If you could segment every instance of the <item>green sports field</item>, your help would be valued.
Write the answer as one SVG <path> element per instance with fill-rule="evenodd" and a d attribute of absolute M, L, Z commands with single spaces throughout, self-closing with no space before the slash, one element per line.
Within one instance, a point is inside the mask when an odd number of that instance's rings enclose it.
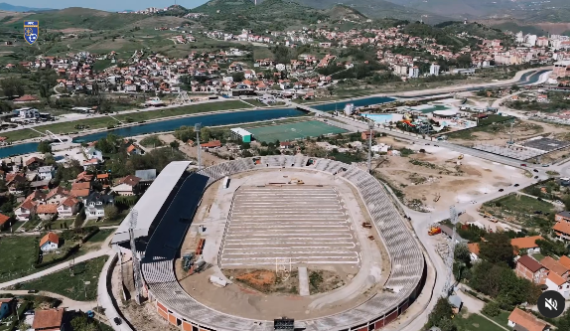
<path fill-rule="evenodd" d="M 257 141 L 273 142 L 277 140 L 282 141 L 289 141 L 301 138 L 310 137 L 316 137 L 322 135 L 344 133 L 348 131 L 319 121 L 306 121 L 294 123 L 273 125 L 246 129 L 252 133 L 254 137 Z"/>

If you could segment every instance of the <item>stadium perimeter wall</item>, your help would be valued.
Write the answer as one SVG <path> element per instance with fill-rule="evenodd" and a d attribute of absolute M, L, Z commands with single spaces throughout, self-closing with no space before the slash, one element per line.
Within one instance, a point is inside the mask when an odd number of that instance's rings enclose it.
<path fill-rule="evenodd" d="M 180 191 L 189 192 L 183 188 L 187 181 L 192 182 L 194 176 L 200 177 L 205 176 L 209 178 L 207 185 L 199 187 L 195 194 L 202 194 L 206 187 L 227 176 L 242 172 L 260 169 L 293 167 L 297 166 L 301 169 L 318 171 L 341 176 L 357 188 L 371 216 L 378 215 L 378 207 L 363 195 L 361 189 L 374 190 L 372 198 L 390 202 L 390 214 L 383 213 L 385 218 L 375 220 L 374 224 L 379 236 L 387 248 L 392 266 L 392 272 L 386 284 L 395 287 L 377 295 L 361 305 L 337 314 L 311 320 L 296 320 L 296 327 L 301 327 L 308 331 L 369 331 L 381 329 L 406 311 L 417 298 L 425 285 L 427 274 L 427 265 L 418 243 L 413 238 L 382 187 L 374 178 L 373 184 L 369 179 L 373 177 L 357 168 L 335 161 L 304 157 L 273 156 L 269 157 L 242 159 L 207 168 L 187 178 Z M 229 315 L 216 311 L 197 302 L 185 292 L 175 279 L 173 262 L 176 254 L 172 255 L 172 245 L 167 253 L 164 248 L 170 246 L 155 241 L 151 238 L 142 269 L 149 298 L 156 308 L 157 313 L 174 326 L 185 331 L 243 331 L 272 330 L 272 322 L 251 320 Z M 389 222 L 397 222 L 396 237 L 414 241 L 415 247 L 413 251 L 398 252 L 387 243 L 383 231 Z M 183 237 L 189 226 L 189 222 L 183 226 L 186 230 L 181 234 L 182 227 L 172 224 L 172 215 L 167 211 L 157 228 L 157 232 L 167 231 Z M 192 217 L 199 202 L 190 208 Z M 412 262 L 405 266 L 403 258 L 410 258 Z M 177 204 L 178 198 L 184 198 L 178 194 L 172 204 Z M 173 242 L 179 244 L 181 239 L 175 239 Z M 191 216 L 183 215 L 185 220 Z M 375 184 L 379 189 L 370 187 Z M 158 235 L 157 239 L 165 240 Z M 396 278 L 392 283 L 390 278 Z M 381 208 L 386 209 L 385 203 Z M 175 225 L 173 229 L 168 225 Z M 407 269 L 402 272 L 401 267 Z M 199 182 L 204 183 L 201 177 Z M 387 233 L 388 238 L 393 236 Z"/>

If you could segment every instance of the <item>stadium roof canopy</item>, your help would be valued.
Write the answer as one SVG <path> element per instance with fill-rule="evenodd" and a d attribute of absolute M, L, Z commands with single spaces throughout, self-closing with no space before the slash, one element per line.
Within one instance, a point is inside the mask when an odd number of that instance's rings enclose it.
<path fill-rule="evenodd" d="M 190 161 L 179 161 L 172 162 L 166 166 L 140 199 L 134 207 L 138 212 L 137 221 L 134 231 L 135 238 L 148 236 L 151 225 L 173 189 L 190 164 Z M 125 218 L 120 225 L 115 234 L 112 241 L 113 244 L 129 241 L 129 222 L 132 210 Z"/>

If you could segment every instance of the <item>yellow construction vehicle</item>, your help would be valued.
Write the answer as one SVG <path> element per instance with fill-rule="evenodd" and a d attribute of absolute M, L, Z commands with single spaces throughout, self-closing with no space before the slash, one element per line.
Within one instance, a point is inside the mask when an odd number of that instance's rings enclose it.
<path fill-rule="evenodd" d="M 441 233 L 441 228 L 439 226 L 431 225 L 428 231 L 428 235 L 431 236 Z"/>
<path fill-rule="evenodd" d="M 289 184 L 304 184 L 304 181 L 297 178 L 291 178 L 291 181 L 290 179 Z"/>
<path fill-rule="evenodd" d="M 464 154 L 460 154 L 458 157 L 458 160 L 462 160 L 464 158 Z"/>

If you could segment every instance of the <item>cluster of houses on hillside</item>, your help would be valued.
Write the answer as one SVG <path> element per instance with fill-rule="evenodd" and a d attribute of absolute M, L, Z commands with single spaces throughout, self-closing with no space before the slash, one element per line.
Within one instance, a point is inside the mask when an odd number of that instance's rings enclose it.
<path fill-rule="evenodd" d="M 5 182 L 9 194 L 15 195 L 20 202 L 14 210 L 14 216 L 12 220 L 6 220 L 4 215 L 0 215 L 0 227 L 13 221 L 28 221 L 36 215 L 41 221 L 49 222 L 57 218 L 72 218 L 83 209 L 87 220 L 105 218 L 105 206 L 114 205 L 116 196 L 133 196 L 142 194 L 157 176 L 155 169 L 141 170 L 136 171 L 135 175 L 130 175 L 112 180 L 109 173 L 96 171 L 94 166 L 102 164 L 104 160 L 101 153 L 93 146 L 88 146 L 80 152 L 87 157 L 82 166 L 86 170 L 78 174 L 76 178 L 69 182 L 61 182 L 56 187 L 52 184 L 58 170 L 69 166 L 70 160 L 62 159 L 59 166 L 47 165 L 44 159 L 34 156 L 24 161 L 9 159 L 3 162 L 3 168 L 0 172 L 0 176 Z M 130 145 L 127 149 L 131 155 L 135 153 L 137 149 L 136 145 Z M 25 196 L 24 192 L 32 192 Z"/>

